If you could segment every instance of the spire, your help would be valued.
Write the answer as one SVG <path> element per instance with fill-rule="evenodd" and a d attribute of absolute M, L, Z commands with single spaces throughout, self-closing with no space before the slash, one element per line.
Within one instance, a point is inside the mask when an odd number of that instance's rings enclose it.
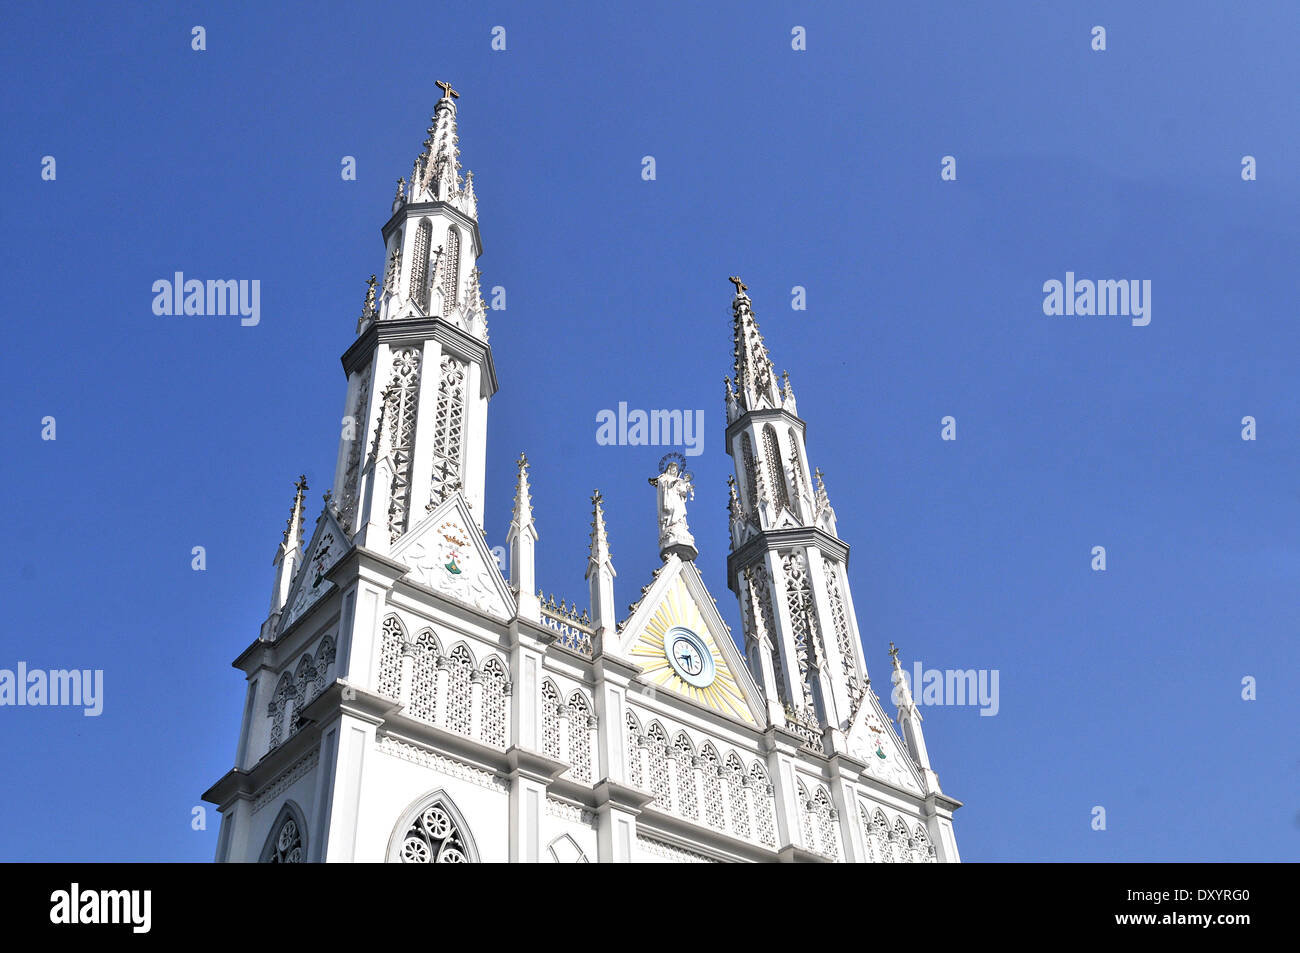
<path fill-rule="evenodd" d="M 734 377 L 739 405 L 744 412 L 766 407 L 776 408 L 782 405 L 768 352 L 752 310 L 752 303 L 747 293 L 747 287 L 739 277 L 733 275 L 729 280 L 737 287 L 733 301 L 734 335 Z"/>
<path fill-rule="evenodd" d="M 814 521 L 820 526 L 837 537 L 836 518 L 834 510 L 829 501 L 828 494 L 824 484 L 822 471 L 818 467 L 814 473 L 816 488 L 814 504 L 815 510 Z"/>
<path fill-rule="evenodd" d="M 413 172 L 411 191 L 411 201 L 452 201 L 461 190 L 460 169 L 455 100 L 459 98 L 459 93 L 448 83 L 439 80 L 436 85 L 442 90 L 442 96 L 435 106 L 423 151 L 416 164 L 417 173 Z"/>
<path fill-rule="evenodd" d="M 287 603 L 294 578 L 302 558 L 303 528 L 303 507 L 305 495 L 308 488 L 305 475 L 301 475 L 295 485 L 295 495 L 282 541 L 273 560 L 275 575 L 268 616 L 262 627 L 261 637 L 268 641 L 273 638 L 282 612 Z"/>
<path fill-rule="evenodd" d="M 593 506 L 593 516 L 591 526 L 589 564 L 586 577 L 590 578 L 591 573 L 603 565 L 608 565 L 612 572 L 612 561 L 606 526 L 602 508 L 603 498 L 598 490 L 594 490 L 591 499 Z"/>
<path fill-rule="evenodd" d="M 279 556 L 292 550 L 300 549 L 303 542 L 303 504 L 308 487 L 306 478 L 304 473 L 295 483 L 296 491 L 289 518 L 287 521 Z"/>
<path fill-rule="evenodd" d="M 377 314 L 376 303 L 376 292 L 377 276 L 372 273 L 367 282 L 367 290 L 363 305 L 363 310 L 358 320 L 357 333 L 361 333 L 369 323 L 375 320 Z"/>
<path fill-rule="evenodd" d="M 733 382 L 730 376 L 724 376 L 724 383 L 725 389 L 724 402 L 726 414 L 726 420 L 728 425 L 735 421 L 741 414 Z"/>
<path fill-rule="evenodd" d="M 899 661 L 899 651 L 891 640 L 890 654 L 893 669 L 891 677 L 894 686 L 892 697 L 897 709 L 897 720 L 901 728 L 909 755 L 921 771 L 925 779 L 927 791 L 935 792 L 940 790 L 937 774 L 932 770 L 921 727 L 922 718 L 909 688 L 906 675 L 901 668 Z"/>
<path fill-rule="evenodd" d="M 617 626 L 616 609 L 614 599 L 613 580 L 617 574 L 612 564 L 608 535 L 602 508 L 603 499 L 598 489 L 594 490 L 591 499 L 593 510 L 590 553 L 586 577 L 589 583 L 592 625 L 594 629 L 593 650 L 597 655 L 608 653 L 614 648 Z"/>
<path fill-rule="evenodd" d="M 532 503 L 528 475 L 529 461 L 522 451 L 516 464 L 518 473 L 516 493 L 514 499 L 511 527 L 512 532 L 520 531 L 534 528 Z"/>
<path fill-rule="evenodd" d="M 507 536 L 507 543 L 510 548 L 510 583 L 517 591 L 518 614 L 535 622 L 541 617 L 538 597 L 533 593 L 536 586 L 535 569 L 535 548 L 538 535 L 535 527 L 528 473 L 529 464 L 526 455 L 521 452 L 517 464 L 518 474 L 512 517 Z"/>
<path fill-rule="evenodd" d="M 782 406 L 792 414 L 797 415 L 797 406 L 791 383 L 790 382 L 788 371 L 782 371 L 782 385 L 781 390 Z"/>

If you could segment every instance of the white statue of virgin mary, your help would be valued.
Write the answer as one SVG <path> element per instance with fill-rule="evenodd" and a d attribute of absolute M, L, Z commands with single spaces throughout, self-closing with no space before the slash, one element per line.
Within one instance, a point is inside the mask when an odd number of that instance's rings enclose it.
<path fill-rule="evenodd" d="M 664 471 L 657 476 L 650 478 L 648 482 L 656 487 L 659 519 L 659 538 L 661 554 L 666 557 L 668 553 L 675 552 L 684 559 L 693 559 L 698 553 L 686 521 L 686 499 L 693 499 L 693 485 L 686 475 L 680 474 L 676 461 L 669 461 Z"/>

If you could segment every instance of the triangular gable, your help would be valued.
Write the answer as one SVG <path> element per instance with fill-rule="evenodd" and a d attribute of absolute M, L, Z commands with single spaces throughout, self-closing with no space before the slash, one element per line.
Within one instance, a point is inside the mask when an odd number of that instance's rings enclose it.
<path fill-rule="evenodd" d="M 317 521 L 315 530 L 306 550 L 306 557 L 297 571 L 279 628 L 282 633 L 334 586 L 324 575 L 351 547 L 348 537 L 343 531 L 327 506 Z"/>
<path fill-rule="evenodd" d="M 751 725 L 761 724 L 764 716 L 758 690 L 694 564 L 670 555 L 642 601 L 624 625 L 620 641 L 620 653 L 644 669 L 643 678 L 655 687 L 668 689 L 719 713 Z M 712 657 L 713 679 L 703 687 L 689 684 L 670 663 L 668 635 L 678 627 L 689 630 L 703 641 Z"/>
<path fill-rule="evenodd" d="M 873 692 L 868 689 L 866 697 L 856 712 L 846 738 L 850 753 L 855 758 L 866 763 L 866 773 L 879 780 L 900 789 L 917 794 L 924 793 L 920 775 Z"/>
<path fill-rule="evenodd" d="M 463 604 L 505 621 L 514 616 L 515 601 L 462 493 L 458 491 L 430 513 L 392 548 L 391 557 L 411 567 L 405 580 L 415 582 Z"/>

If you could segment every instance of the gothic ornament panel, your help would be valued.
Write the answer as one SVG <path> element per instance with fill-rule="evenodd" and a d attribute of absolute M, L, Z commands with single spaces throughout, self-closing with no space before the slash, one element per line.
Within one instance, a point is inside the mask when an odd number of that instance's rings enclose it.
<path fill-rule="evenodd" d="M 510 618 L 511 610 L 502 594 L 503 583 L 496 565 L 482 543 L 482 533 L 468 521 L 458 507 L 454 507 L 427 521 L 406 544 L 395 549 L 393 556 L 410 566 L 410 579 L 459 602 L 504 620 Z"/>
<path fill-rule="evenodd" d="M 393 355 L 388 406 L 385 410 L 385 426 L 391 427 L 391 449 L 393 469 L 391 499 L 389 510 L 389 528 L 394 541 L 408 529 L 412 459 L 421 375 L 422 351 L 420 347 L 407 347 L 396 350 Z"/>
<path fill-rule="evenodd" d="M 921 788 L 908 764 L 903 761 L 904 752 L 896 742 L 896 737 L 881 716 L 878 705 L 869 689 L 850 730 L 847 740 L 851 755 L 866 764 L 865 773 L 877 779 L 900 789 L 916 794 L 922 793 Z"/>

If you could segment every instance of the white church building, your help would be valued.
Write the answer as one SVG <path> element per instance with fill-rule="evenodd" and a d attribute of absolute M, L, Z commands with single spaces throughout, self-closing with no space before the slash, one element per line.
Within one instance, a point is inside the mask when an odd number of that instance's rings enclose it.
<path fill-rule="evenodd" d="M 258 635 L 233 663 L 248 679 L 234 766 L 203 795 L 221 811 L 218 862 L 957 862 L 952 816 L 961 803 L 943 793 L 926 751 L 919 713 L 892 653 L 898 732 L 868 678 L 842 541 L 820 472 L 810 470 L 805 430 L 788 377 L 776 377 L 744 283 L 733 277 L 734 375 L 725 383 L 726 447 L 731 456 L 729 586 L 739 601 L 744 651 L 726 626 L 693 561 L 698 552 L 685 516 L 691 476 L 667 458 L 656 477 L 662 562 L 627 615 L 616 610 L 615 576 L 599 493 L 594 496 L 588 561 L 589 613 L 541 597 L 535 563 L 538 536 L 526 458 L 519 457 L 505 578 L 483 535 L 487 413 L 497 382 L 476 265 L 481 249 L 473 175 L 460 173 L 456 92 L 441 82 L 443 93 L 409 182 L 400 179 L 384 231 L 386 266 L 381 286 L 372 276 L 356 337 L 341 358 L 347 375 L 344 426 L 332 488 L 304 549 L 306 480 L 300 480 L 275 566 L 269 613 Z"/>

